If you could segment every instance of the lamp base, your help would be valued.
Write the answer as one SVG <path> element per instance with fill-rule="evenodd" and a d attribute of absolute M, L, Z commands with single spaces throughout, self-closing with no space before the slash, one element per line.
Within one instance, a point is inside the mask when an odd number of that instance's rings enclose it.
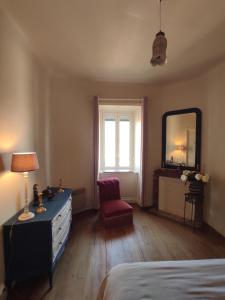
<path fill-rule="evenodd" d="M 34 218 L 35 214 L 31 212 L 27 211 L 29 212 L 23 212 L 20 216 L 19 214 L 18 220 L 21 221 L 26 221 L 30 219 Z"/>
<path fill-rule="evenodd" d="M 42 206 L 40 206 L 36 209 L 36 213 L 42 213 L 48 210 L 44 207 Z"/>

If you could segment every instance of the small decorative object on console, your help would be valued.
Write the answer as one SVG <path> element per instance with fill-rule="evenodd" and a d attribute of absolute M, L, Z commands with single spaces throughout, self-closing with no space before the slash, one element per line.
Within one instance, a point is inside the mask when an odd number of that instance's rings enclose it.
<path fill-rule="evenodd" d="M 58 192 L 64 192 L 64 189 L 62 187 L 62 179 L 60 177 L 59 182 L 59 187 Z"/>
<path fill-rule="evenodd" d="M 34 184 L 33 187 L 33 204 L 34 206 L 38 206 L 39 201 L 37 200 L 39 200 L 38 193 L 38 184 Z"/>
<path fill-rule="evenodd" d="M 43 190 L 42 194 L 43 192 L 43 196 L 47 197 L 48 200 L 50 200 L 54 199 L 54 195 L 55 196 L 57 192 L 56 188 L 50 188 L 50 186 L 46 186 L 48 187 L 44 190 Z"/>
<path fill-rule="evenodd" d="M 209 180 L 209 175 L 207 174 L 202 174 L 198 172 L 195 171 L 185 170 L 184 169 L 183 173 L 180 178 L 181 178 L 182 181 L 186 183 L 188 182 L 192 182 L 196 181 L 198 182 L 207 183 Z"/>
<path fill-rule="evenodd" d="M 41 193 L 39 193 L 39 205 L 37 209 L 36 208 L 36 213 L 42 213 L 46 211 L 47 210 L 43 205 L 43 197 L 42 199 L 43 194 Z"/>

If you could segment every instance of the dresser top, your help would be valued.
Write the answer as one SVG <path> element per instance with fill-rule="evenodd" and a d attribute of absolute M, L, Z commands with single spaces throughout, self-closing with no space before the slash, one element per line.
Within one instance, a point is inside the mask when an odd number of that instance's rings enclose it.
<path fill-rule="evenodd" d="M 71 194 L 72 194 L 72 190 L 66 188 L 65 187 L 64 192 L 60 193 L 58 192 L 51 200 L 47 200 L 44 196 L 43 199 L 43 205 L 47 210 L 47 211 L 40 214 L 36 214 L 35 211 L 37 207 L 33 206 L 32 202 L 31 204 L 30 202 L 29 209 L 31 212 L 35 213 L 35 217 L 32 219 L 25 221 L 22 222 L 17 220 L 19 215 L 23 212 L 23 209 L 16 213 L 16 214 L 3 224 L 3 226 L 9 226 L 13 225 L 15 226 L 20 224 L 24 224 L 28 223 L 46 221 L 51 221 L 54 217 L 60 210 L 65 204 L 68 200 Z"/>

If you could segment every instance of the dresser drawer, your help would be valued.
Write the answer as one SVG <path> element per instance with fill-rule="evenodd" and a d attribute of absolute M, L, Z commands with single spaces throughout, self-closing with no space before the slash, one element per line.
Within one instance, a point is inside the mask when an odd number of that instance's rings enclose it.
<path fill-rule="evenodd" d="M 68 215 L 63 225 L 63 226 L 59 232 L 54 238 L 52 241 L 52 251 L 53 263 L 57 255 L 65 241 L 68 235 L 70 228 L 71 223 L 71 219 L 72 219 L 71 215 L 72 214 Z"/>
<path fill-rule="evenodd" d="M 56 225 L 53 232 L 52 230 L 52 242 L 53 244 L 60 239 L 60 237 L 63 233 L 64 232 L 66 227 L 67 227 L 68 223 L 71 223 L 72 218 L 71 213 L 68 212 L 67 215 L 65 215 L 61 222 L 60 222 L 56 228 Z"/>
<path fill-rule="evenodd" d="M 55 236 L 57 233 L 59 229 L 65 221 L 65 219 L 69 213 L 70 216 L 72 212 L 71 200 L 72 200 L 70 196 L 70 199 L 68 201 L 62 208 L 54 218 L 52 221 L 52 236 Z"/>

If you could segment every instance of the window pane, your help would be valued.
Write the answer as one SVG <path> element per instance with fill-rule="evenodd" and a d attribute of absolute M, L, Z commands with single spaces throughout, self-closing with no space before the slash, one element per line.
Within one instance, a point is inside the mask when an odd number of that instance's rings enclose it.
<path fill-rule="evenodd" d="M 129 167 L 130 163 L 130 121 L 128 120 L 120 120 L 119 129 L 119 166 L 122 167 Z"/>
<path fill-rule="evenodd" d="M 104 144 L 105 150 L 105 167 L 115 167 L 115 120 L 105 120 L 105 146 Z"/>

